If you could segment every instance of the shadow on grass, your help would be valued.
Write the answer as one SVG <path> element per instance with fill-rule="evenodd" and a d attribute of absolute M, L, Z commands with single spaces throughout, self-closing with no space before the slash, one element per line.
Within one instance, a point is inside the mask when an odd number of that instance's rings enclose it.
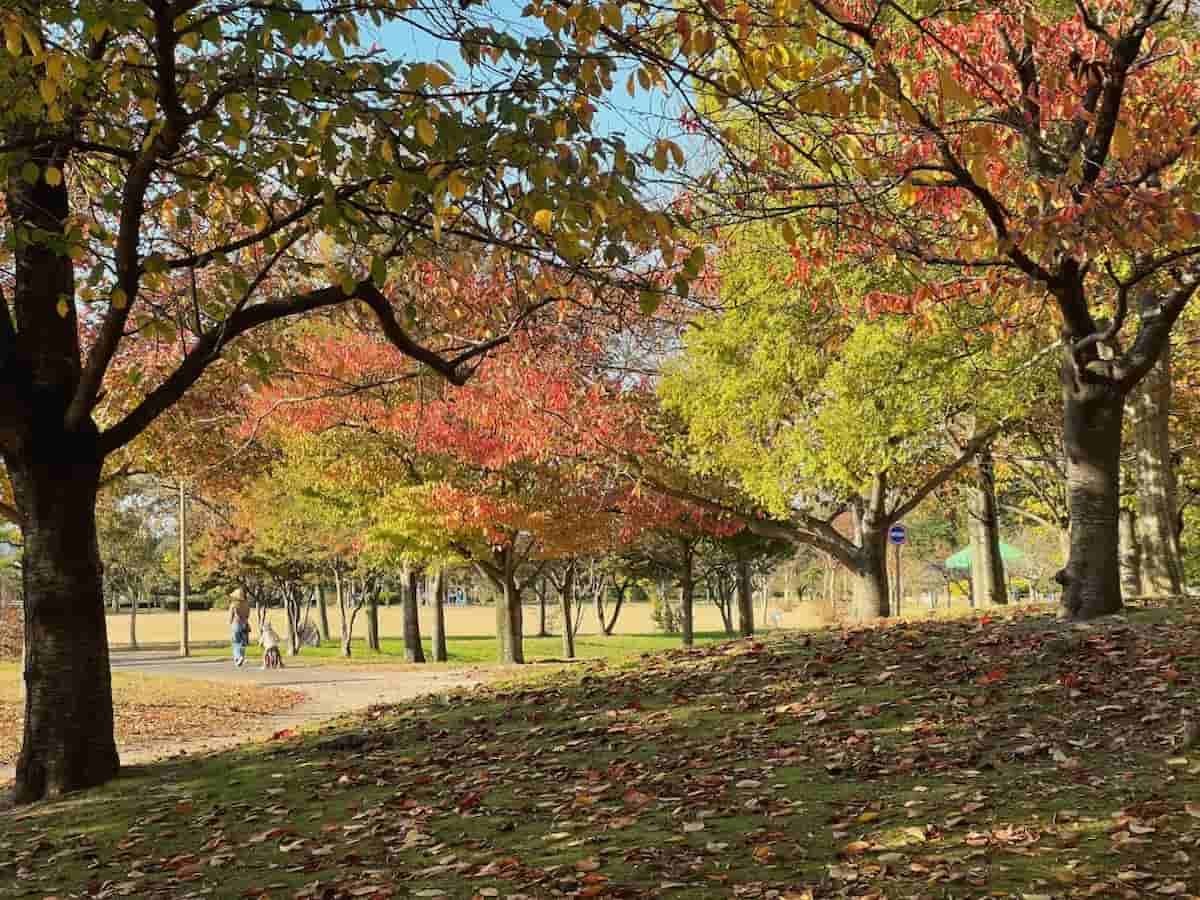
<path fill-rule="evenodd" d="M 525 684 L 447 695 L 347 719 L 326 731 L 202 759 L 140 767 L 97 793 L 5 817 L 0 852 L 17 890 L 36 895 L 77 893 L 88 884 L 125 884 L 135 896 L 255 896 L 269 884 L 272 896 L 551 896 L 679 897 L 852 896 L 1177 896 L 1198 893 L 1200 757 L 1173 750 L 1182 713 L 1200 700 L 1200 617 L 1193 606 L 1077 628 L 1016 612 L 1016 621 L 940 621 L 732 643 L 574 667 Z"/>

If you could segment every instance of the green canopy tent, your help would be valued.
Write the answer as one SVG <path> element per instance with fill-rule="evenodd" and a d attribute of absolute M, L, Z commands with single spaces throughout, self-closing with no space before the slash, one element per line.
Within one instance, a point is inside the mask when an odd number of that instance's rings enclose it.
<path fill-rule="evenodd" d="M 945 568 L 949 570 L 969 570 L 971 562 L 971 549 L 969 545 L 947 558 L 944 562 Z M 1007 565 L 1021 561 L 1024 557 L 1024 553 L 1018 549 L 1002 541 L 999 543 L 1002 561 Z"/>

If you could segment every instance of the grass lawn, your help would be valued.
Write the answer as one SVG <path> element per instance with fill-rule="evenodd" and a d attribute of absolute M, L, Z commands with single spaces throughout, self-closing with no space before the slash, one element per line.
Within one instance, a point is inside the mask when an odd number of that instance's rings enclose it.
<path fill-rule="evenodd" d="M 304 696 L 295 691 L 249 685 L 214 684 L 200 681 L 147 676 L 137 673 L 113 673 L 113 687 L 118 745 L 123 748 L 137 747 L 145 744 L 240 733 L 254 718 L 278 713 L 299 702 Z M 19 666 L 0 663 L 0 765 L 13 765 L 20 748 L 24 706 Z M 238 716 L 229 716 L 231 707 L 241 710 Z M 0 885 L 4 876 L 0 869 Z"/>
<path fill-rule="evenodd" d="M 134 771 L 111 786 L 54 804 L 5 814 L 0 823 L 0 896 L 273 897 L 627 897 L 912 897 L 1127 898 L 1200 895 L 1200 748 L 1178 745 L 1200 697 L 1200 607 L 1141 611 L 1089 627 L 1068 627 L 1031 612 L 777 637 L 553 671 L 544 679 L 384 709 L 315 734 L 185 763 L 166 763 Z"/>
<path fill-rule="evenodd" d="M 593 635 L 580 635 L 576 641 L 577 658 L 614 661 L 646 653 L 680 648 L 679 635 L 649 634 L 615 634 L 608 637 Z M 299 657 L 302 661 L 319 659 L 322 663 L 373 664 L 395 664 L 404 662 L 404 647 L 402 639 L 383 637 L 381 641 L 381 653 L 372 653 L 367 649 L 365 639 L 356 639 L 352 646 L 352 657 L 342 657 L 340 643 L 336 641 L 324 642 L 321 647 L 304 647 Z M 447 648 L 450 664 L 467 665 L 497 662 L 497 644 L 495 636 L 448 637 Z M 524 637 L 524 649 L 527 662 L 562 660 L 561 637 L 554 636 L 546 638 Z M 696 633 L 695 638 L 698 645 L 727 639 L 723 631 Z M 217 656 L 229 655 L 230 649 L 207 647 L 195 651 L 196 655 Z M 261 647 L 255 644 L 248 648 L 248 657 L 261 658 Z M 424 640 L 423 646 L 428 659 L 432 659 L 432 648 L 430 640 Z"/>
<path fill-rule="evenodd" d="M 445 608 L 447 633 L 451 638 L 494 635 L 496 628 L 495 609 L 491 605 L 449 606 Z M 177 612 L 143 610 L 137 617 L 138 639 L 142 645 L 178 646 L 180 617 Z M 761 604 L 756 607 L 756 615 L 762 624 L 777 621 L 783 629 L 805 629 L 825 625 L 830 621 L 822 604 L 798 602 L 785 611 L 772 606 L 770 618 L 763 615 Z M 192 610 L 189 615 L 189 634 L 194 642 L 228 643 L 230 629 L 227 610 L 216 609 L 204 611 Z M 655 627 L 649 603 L 625 603 L 618 620 L 616 630 L 618 634 L 640 635 L 654 633 Z M 694 611 L 697 632 L 721 631 L 722 623 L 719 611 L 713 604 L 698 601 Z M 129 613 L 106 615 L 110 647 L 125 646 L 129 640 Z M 403 632 L 401 605 L 379 607 L 380 634 L 400 636 Z M 580 637 L 598 637 L 597 617 L 592 607 L 582 609 Z M 525 637 L 532 637 L 538 630 L 539 613 L 535 605 L 526 605 L 522 611 Z M 421 633 L 431 635 L 433 631 L 433 607 L 420 607 Z M 281 609 L 270 611 L 274 627 L 282 635 L 286 629 L 286 620 Z M 340 620 L 336 606 L 331 603 L 328 614 L 332 633 L 340 633 Z M 361 610 L 354 622 L 355 637 L 366 635 L 366 613 Z M 556 613 L 550 609 L 550 631 L 558 633 Z"/>

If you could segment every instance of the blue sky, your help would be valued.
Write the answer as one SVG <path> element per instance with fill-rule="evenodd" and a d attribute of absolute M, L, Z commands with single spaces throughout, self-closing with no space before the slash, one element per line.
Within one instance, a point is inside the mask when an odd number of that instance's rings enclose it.
<path fill-rule="evenodd" d="M 631 146 L 640 147 L 653 137 L 665 136 L 680 140 L 677 118 L 678 105 L 661 94 L 639 90 L 633 98 L 628 95 L 625 85 L 629 69 L 614 79 L 615 89 L 599 106 L 595 131 L 602 135 L 622 132 Z M 413 25 L 401 22 L 392 22 L 379 29 L 367 30 L 381 45 L 401 60 L 441 60 L 449 63 L 460 78 L 467 77 L 468 71 L 455 44 L 438 40 Z M 498 0 L 488 8 L 494 11 L 500 25 L 506 26 L 510 33 L 519 36 L 529 36 L 537 33 L 536 22 L 521 17 L 522 4 L 511 0 Z M 493 73 L 487 72 L 484 80 L 489 80 Z"/>

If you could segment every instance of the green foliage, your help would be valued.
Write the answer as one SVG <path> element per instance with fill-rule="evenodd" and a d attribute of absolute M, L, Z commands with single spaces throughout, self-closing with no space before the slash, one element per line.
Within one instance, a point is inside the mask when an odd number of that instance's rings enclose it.
<path fill-rule="evenodd" d="M 920 317 L 892 315 L 862 316 L 863 298 L 883 282 L 866 269 L 831 268 L 806 285 L 789 283 L 781 274 L 792 264 L 780 241 L 760 226 L 737 233 L 721 260 L 723 312 L 706 315 L 685 338 L 684 354 L 670 365 L 659 389 L 665 406 L 680 416 L 687 428 L 686 452 L 697 472 L 729 478 L 772 514 L 785 519 L 800 494 L 845 497 L 864 492 L 877 473 L 888 472 L 890 488 L 914 487 L 957 454 L 957 447 L 974 429 L 1019 412 L 1021 392 L 1010 376 L 1029 358 L 1028 343 L 996 338 L 981 316 L 935 311 Z M 830 295 L 840 298 L 831 310 Z"/>

